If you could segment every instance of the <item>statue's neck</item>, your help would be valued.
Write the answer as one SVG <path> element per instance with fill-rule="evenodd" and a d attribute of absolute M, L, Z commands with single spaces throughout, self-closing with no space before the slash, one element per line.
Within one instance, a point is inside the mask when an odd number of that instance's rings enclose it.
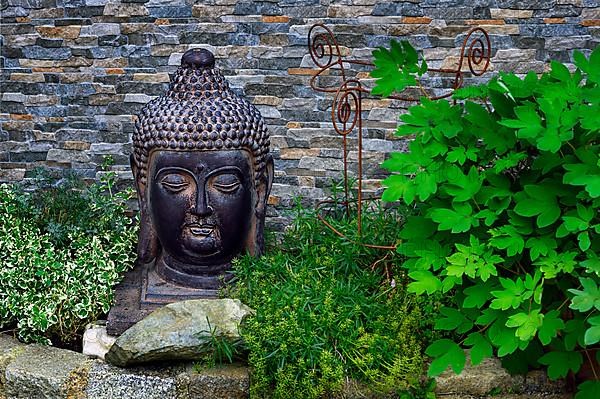
<path fill-rule="evenodd" d="M 164 279 L 172 283 L 193 288 L 210 289 L 217 289 L 223 286 L 223 283 L 233 278 L 230 272 L 231 262 L 226 262 L 221 264 L 203 265 L 197 265 L 179 261 L 175 259 L 168 254 L 162 252 L 157 259 L 155 265 L 157 274 Z"/>

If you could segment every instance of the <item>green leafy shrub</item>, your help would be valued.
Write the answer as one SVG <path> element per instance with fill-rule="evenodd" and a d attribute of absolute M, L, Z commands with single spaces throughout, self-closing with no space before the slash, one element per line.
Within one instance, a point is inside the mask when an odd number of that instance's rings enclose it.
<path fill-rule="evenodd" d="M 62 344 L 71 344 L 86 324 L 109 310 L 113 297 L 113 287 L 120 279 L 124 271 L 131 266 L 135 258 L 134 245 L 137 238 L 137 226 L 127 214 L 127 200 L 132 197 L 132 190 L 112 193 L 115 179 L 114 173 L 109 173 L 99 182 L 88 186 L 73 178 L 55 184 L 45 179 L 40 180 L 40 188 L 33 192 L 26 192 L 16 185 L 0 184 L 0 328 L 11 328 L 16 326 L 19 338 L 25 341 Z"/>
<path fill-rule="evenodd" d="M 452 304 L 441 309 L 441 316 L 435 322 L 435 329 L 452 332 L 455 339 L 444 338 L 432 343 L 425 352 L 433 358 L 429 371 L 430 376 L 438 375 L 449 366 L 458 374 L 466 364 L 463 348 L 470 348 L 471 361 L 476 365 L 495 352 L 510 371 L 526 371 L 528 367 L 546 366 L 549 377 L 557 378 L 578 372 L 584 362 L 592 366 L 600 337 L 600 162 L 600 50 L 596 49 L 587 60 L 581 53 L 575 53 L 576 70 L 572 72 L 560 63 L 552 62 L 550 71 L 539 77 L 531 71 L 523 79 L 511 73 L 501 73 L 487 84 L 458 90 L 454 95 L 455 103 L 425 99 L 402 117 L 397 133 L 401 136 L 414 136 L 407 153 L 394 153 L 382 166 L 394 173 L 385 180 L 384 201 L 401 201 L 418 209 L 418 214 L 409 217 L 399 234 L 403 241 L 397 251 L 408 259 L 401 264 L 412 280 L 407 290 L 419 294 L 452 294 Z M 591 397 L 600 387 L 599 370 L 592 369 L 595 380 L 581 384 L 578 398 Z"/>
<path fill-rule="evenodd" d="M 406 397 L 425 396 L 427 389 L 422 387 L 424 374 L 422 349 L 431 335 L 433 313 L 437 304 L 427 303 L 406 292 L 402 274 L 385 278 L 400 255 L 392 251 L 368 248 L 356 243 L 356 217 L 346 217 L 344 212 L 334 208 L 329 214 L 343 217 L 326 219 L 339 230 L 350 233 L 348 239 L 342 239 L 317 219 L 314 211 L 299 208 L 294 223 L 285 234 L 282 243 L 271 249 L 262 258 L 243 257 L 235 263 L 236 296 L 256 310 L 256 314 L 246 321 L 241 332 L 247 346 L 252 374 L 251 397 L 298 398 L 320 398 L 339 391 L 348 377 L 366 384 L 378 392 L 402 391 Z M 402 223 L 403 215 L 398 209 L 372 208 L 363 215 L 363 229 L 371 243 L 394 244 L 397 226 Z"/>

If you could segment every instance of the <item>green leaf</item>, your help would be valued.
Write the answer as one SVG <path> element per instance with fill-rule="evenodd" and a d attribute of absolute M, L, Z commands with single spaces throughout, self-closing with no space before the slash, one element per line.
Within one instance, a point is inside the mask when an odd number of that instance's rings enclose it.
<path fill-rule="evenodd" d="M 498 249 L 506 249 L 508 256 L 513 256 L 522 252 L 525 244 L 523 238 L 512 225 L 507 225 L 499 228 L 490 230 L 492 237 L 489 244 Z"/>
<path fill-rule="evenodd" d="M 434 377 L 439 375 L 445 371 L 450 366 L 455 373 L 459 374 L 464 368 L 466 360 L 466 356 L 463 350 L 454 342 L 448 339 L 441 339 L 434 342 L 426 348 L 425 353 L 434 359 L 431 363 L 428 372 L 428 377 Z"/>
<path fill-rule="evenodd" d="M 546 227 L 557 221 L 561 214 L 561 211 L 557 201 L 555 192 L 549 186 L 539 185 L 527 185 L 524 187 L 527 195 L 519 198 L 514 210 L 520 216 L 530 217 L 538 215 L 536 223 L 539 227 Z"/>
<path fill-rule="evenodd" d="M 384 192 L 382 196 L 382 201 L 393 202 L 402 198 L 407 205 L 413 203 L 416 193 L 416 188 L 413 180 L 401 175 L 391 175 L 382 182 L 382 184 L 388 187 Z"/>
<path fill-rule="evenodd" d="M 600 380 L 589 380 L 582 383 L 577 386 L 577 392 L 574 399 L 598 399 L 600 396 Z"/>
<path fill-rule="evenodd" d="M 372 91 L 373 94 L 380 95 L 386 97 L 390 95 L 394 92 L 401 92 L 408 86 L 416 85 L 416 76 L 423 75 L 422 68 L 425 64 L 425 60 L 419 67 L 417 52 L 407 41 L 400 42 L 392 40 L 390 44 L 390 50 L 380 47 L 372 52 L 373 62 L 375 67 L 371 73 L 372 77 L 376 78 L 376 84 Z"/>
<path fill-rule="evenodd" d="M 436 193 L 437 189 L 436 178 L 432 175 L 424 171 L 422 171 L 416 175 L 414 180 L 416 191 L 420 201 L 426 201 L 431 195 Z"/>
<path fill-rule="evenodd" d="M 440 312 L 441 316 L 437 316 L 434 328 L 438 330 L 457 330 L 458 333 L 463 333 L 469 330 L 474 324 L 468 319 L 458 310 L 454 308 L 446 307 L 441 307 Z"/>
<path fill-rule="evenodd" d="M 491 291 L 493 284 L 489 282 L 484 283 L 479 283 L 465 289 L 464 293 L 466 296 L 463 302 L 463 308 L 481 308 L 492 296 Z"/>
<path fill-rule="evenodd" d="M 524 139 L 533 138 L 537 137 L 539 133 L 543 131 L 540 115 L 537 113 L 535 105 L 531 104 L 526 104 L 528 105 L 514 107 L 514 111 L 518 119 L 503 119 L 497 123 L 505 126 L 518 129 L 516 137 Z"/>
<path fill-rule="evenodd" d="M 502 357 L 510 354 L 517 350 L 521 341 L 516 336 L 513 329 L 505 326 L 505 321 L 498 319 L 492 324 L 487 333 L 491 343 L 498 348 L 497 356 Z"/>
<path fill-rule="evenodd" d="M 575 319 L 569 320 L 565 323 L 564 338 L 565 350 L 574 350 L 577 345 L 584 347 L 584 341 L 585 323 L 583 319 L 579 319 Z"/>
<path fill-rule="evenodd" d="M 578 186 L 585 186 L 585 189 L 592 198 L 600 197 L 600 169 L 595 165 L 590 165 L 586 163 L 580 163 L 578 164 L 566 164 L 562 166 L 568 172 L 563 175 L 563 183 Z"/>
<path fill-rule="evenodd" d="M 596 316 L 588 319 L 588 323 L 593 327 L 587 329 L 584 335 L 584 341 L 585 345 L 593 345 L 600 342 L 600 316 Z"/>
<path fill-rule="evenodd" d="M 478 220 L 471 215 L 472 209 L 469 204 L 460 205 L 456 203 L 454 206 L 456 210 L 443 208 L 435 208 L 430 210 L 428 214 L 431 219 L 439 224 L 438 229 L 439 231 L 450 230 L 454 233 L 466 232 L 473 226 L 478 226 Z"/>
<path fill-rule="evenodd" d="M 577 51 L 574 52 L 574 59 L 576 66 L 588 75 L 588 81 L 595 83 L 600 83 L 600 52 L 597 47 L 590 56 L 589 60 L 585 58 L 585 57 L 581 52 Z"/>
<path fill-rule="evenodd" d="M 566 352 L 562 351 L 554 351 L 547 353 L 538 360 L 541 364 L 548 366 L 548 376 L 552 379 L 564 378 L 570 370 L 576 373 L 579 369 L 583 361 L 582 355 L 578 352 L 570 351 Z"/>
<path fill-rule="evenodd" d="M 560 81 L 566 82 L 571 80 L 571 74 L 567 67 L 561 63 L 556 61 L 552 60 L 550 64 L 551 65 L 550 76 L 551 76 Z"/>
<path fill-rule="evenodd" d="M 477 332 L 473 332 L 465 339 L 464 344 L 471 347 L 470 353 L 471 363 L 474 366 L 480 364 L 484 359 L 492 356 L 493 352 L 492 346 L 486 338 L 481 333 Z"/>
<path fill-rule="evenodd" d="M 579 247 L 582 251 L 586 251 L 590 248 L 591 244 L 591 243 L 588 232 L 586 231 L 578 234 L 577 238 Z"/>
<path fill-rule="evenodd" d="M 598 310 L 600 310 L 600 290 L 595 281 L 591 278 L 580 278 L 581 285 L 583 286 L 583 290 L 572 289 L 568 289 L 568 291 L 575 295 L 573 298 L 569 307 L 582 312 L 586 312 L 595 307 Z"/>
<path fill-rule="evenodd" d="M 528 341 L 532 339 L 543 322 L 543 315 L 539 313 L 539 308 L 528 313 L 521 312 L 510 316 L 506 323 L 506 327 L 516 328 L 515 334 L 521 341 Z"/>
<path fill-rule="evenodd" d="M 429 271 L 427 270 L 417 270 L 409 273 L 409 277 L 416 281 L 408 283 L 408 292 L 415 293 L 419 295 L 424 293 L 431 294 L 441 289 L 442 284 L 440 280 Z"/>
<path fill-rule="evenodd" d="M 524 284 L 520 278 L 513 280 L 506 278 L 499 278 L 500 282 L 504 289 L 505 290 L 500 290 L 492 291 L 491 294 L 496 298 L 490 303 L 490 308 L 497 309 L 506 310 L 510 308 L 517 309 L 526 298 L 531 297 L 526 295 Z"/>
<path fill-rule="evenodd" d="M 580 265 L 585 268 L 587 273 L 594 273 L 599 276 L 600 276 L 600 258 L 596 255 L 592 253 L 588 254 L 588 258 L 585 260 L 580 262 Z"/>
<path fill-rule="evenodd" d="M 525 244 L 525 247 L 530 249 L 530 257 L 532 261 L 534 261 L 539 258 L 540 255 L 548 256 L 549 251 L 558 247 L 555 239 L 548 235 L 544 236 L 533 236 L 529 238 Z"/>
<path fill-rule="evenodd" d="M 557 336 L 559 330 L 565 329 L 565 324 L 560 317 L 560 312 L 557 310 L 552 310 L 544 315 L 543 323 L 539 329 L 538 333 L 538 337 L 540 341 L 543 345 L 549 345 L 552 339 Z"/>
<path fill-rule="evenodd" d="M 445 186 L 446 192 L 453 196 L 455 201 L 463 202 L 472 199 L 480 189 L 482 184 L 483 179 L 475 166 L 471 166 L 468 175 L 464 175 L 460 169 L 456 167 L 451 167 L 447 172 L 448 185 Z"/>

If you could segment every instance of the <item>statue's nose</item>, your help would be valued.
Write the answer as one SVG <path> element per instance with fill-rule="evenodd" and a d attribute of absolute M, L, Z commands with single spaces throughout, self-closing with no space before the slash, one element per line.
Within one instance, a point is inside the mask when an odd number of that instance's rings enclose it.
<path fill-rule="evenodd" d="M 201 187 L 196 191 L 196 198 L 195 203 L 192 207 L 192 212 L 199 216 L 207 216 L 213 213 L 213 209 L 208 202 L 206 190 Z"/>

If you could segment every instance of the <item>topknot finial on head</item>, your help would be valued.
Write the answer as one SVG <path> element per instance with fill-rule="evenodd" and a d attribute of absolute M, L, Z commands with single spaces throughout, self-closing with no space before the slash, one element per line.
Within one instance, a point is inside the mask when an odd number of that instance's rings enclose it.
<path fill-rule="evenodd" d="M 185 52 L 182 57 L 181 64 L 182 67 L 185 67 L 197 69 L 210 69 L 214 68 L 215 64 L 215 59 L 213 54 L 208 50 L 199 48 L 201 49 L 191 49 Z"/>

